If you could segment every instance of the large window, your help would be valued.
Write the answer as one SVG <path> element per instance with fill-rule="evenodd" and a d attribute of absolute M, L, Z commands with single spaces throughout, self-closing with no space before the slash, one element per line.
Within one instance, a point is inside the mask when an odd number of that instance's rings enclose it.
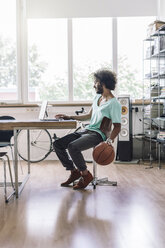
<path fill-rule="evenodd" d="M 118 94 L 129 94 L 133 98 L 142 98 L 143 81 L 142 77 L 143 59 L 143 41 L 146 37 L 147 26 L 156 18 L 152 17 L 127 17 L 117 18 L 117 25 L 112 25 L 113 18 L 81 18 L 65 19 L 61 18 L 27 19 L 26 23 L 20 4 L 22 1 L 14 0 L 0 0 L 0 102 L 8 101 L 39 102 L 45 99 L 52 101 L 91 101 L 95 93 L 93 86 L 93 80 L 92 73 L 98 69 L 103 68 L 113 69 L 112 65 L 116 65 L 117 60 Z M 27 30 L 27 41 L 24 39 L 26 35 Z M 17 82 L 22 85 L 18 87 Z"/>
<path fill-rule="evenodd" d="M 143 95 L 143 72 L 142 74 L 143 66 L 143 41 L 146 37 L 147 31 L 147 25 L 154 21 L 154 17 L 131 17 L 127 18 L 118 18 L 118 94 L 129 94 L 132 99 L 141 99 Z"/>
<path fill-rule="evenodd" d="M 143 41 L 146 37 L 147 26 L 154 20 L 154 17 L 125 17 L 121 18 L 117 18 L 117 30 L 112 30 L 112 18 L 78 18 L 72 19 L 69 26 L 66 19 L 38 19 L 28 20 L 28 24 L 29 76 L 29 101 L 40 101 L 46 99 L 54 101 L 88 101 L 92 100 L 94 94 L 92 73 L 100 68 L 108 68 L 112 69 L 112 55 L 112 41 L 113 33 L 117 31 L 117 48 L 118 58 L 117 62 L 118 90 L 118 94 L 129 94 L 133 99 L 138 98 L 142 98 L 143 90 L 143 81 L 142 77 L 143 61 Z"/>
<path fill-rule="evenodd" d="M 29 101 L 40 101 L 46 99 L 54 101 L 61 100 L 59 101 L 64 101 L 68 100 L 68 64 L 67 37 L 67 19 L 29 19 L 28 22 L 28 73 L 29 91 L 28 97 Z"/>
<path fill-rule="evenodd" d="M 28 77 L 29 85 L 29 90 L 28 99 L 31 101 L 40 101 L 46 99 L 56 101 L 67 101 L 69 97 L 68 87 L 69 87 L 68 83 L 72 84 L 73 92 L 70 93 L 71 96 L 69 100 L 74 101 L 92 100 L 94 93 L 92 77 L 90 76 L 93 71 L 102 67 L 111 68 L 112 58 L 112 37 L 111 18 L 85 18 L 83 19 L 73 19 L 71 29 L 68 28 L 67 21 L 66 19 L 32 19 L 28 20 L 28 63 L 29 73 Z M 71 55 L 71 59 L 69 63 L 73 62 L 71 73 L 74 73 L 69 77 L 68 70 L 69 67 L 68 62 L 68 57 L 69 51 L 67 50 L 72 48 Z M 69 78 L 74 78 L 73 81 L 68 81 Z M 71 47 L 68 46 L 68 43 L 72 43 Z M 72 31 L 71 35 L 68 33 Z"/>
<path fill-rule="evenodd" d="M 18 100 L 17 81 L 17 71 L 16 40 L 16 0 L 0 0 L 0 101 L 10 101 Z"/>
<path fill-rule="evenodd" d="M 73 94 L 74 100 L 91 100 L 95 92 L 93 88 L 93 81 L 91 75 L 91 73 L 98 69 L 103 68 L 112 68 L 112 22 L 111 18 L 84 18 L 80 19 L 73 19 L 73 30 L 72 28 L 73 36 Z"/>

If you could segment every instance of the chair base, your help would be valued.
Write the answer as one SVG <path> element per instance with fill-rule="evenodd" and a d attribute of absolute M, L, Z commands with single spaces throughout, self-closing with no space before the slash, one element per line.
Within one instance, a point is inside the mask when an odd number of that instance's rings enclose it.
<path fill-rule="evenodd" d="M 109 182 L 108 177 L 99 179 L 96 177 L 95 177 L 92 183 L 94 189 L 96 189 L 96 185 L 103 186 L 117 186 L 117 182 L 115 181 L 110 181 Z"/>
<path fill-rule="evenodd" d="M 99 179 L 97 176 L 97 164 L 93 159 L 93 174 L 94 178 L 92 182 L 93 188 L 96 189 L 96 185 L 103 186 L 117 186 L 117 181 L 110 181 L 109 182 L 108 177 L 102 178 Z"/>

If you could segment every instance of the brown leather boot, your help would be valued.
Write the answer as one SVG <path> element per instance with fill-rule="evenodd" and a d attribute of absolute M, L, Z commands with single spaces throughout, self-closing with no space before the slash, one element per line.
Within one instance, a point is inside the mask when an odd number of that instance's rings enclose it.
<path fill-rule="evenodd" d="M 80 189 L 84 189 L 93 179 L 93 178 L 92 174 L 88 171 L 88 174 L 86 175 L 81 175 L 81 177 L 79 181 L 76 185 L 74 185 L 73 189 L 75 190 Z"/>
<path fill-rule="evenodd" d="M 77 170 L 73 170 L 72 169 L 71 174 L 68 179 L 68 180 L 62 183 L 61 184 L 62 187 L 68 187 L 69 185 L 69 184 L 73 183 L 73 182 L 81 177 L 81 175 L 80 171 L 76 169 Z"/>

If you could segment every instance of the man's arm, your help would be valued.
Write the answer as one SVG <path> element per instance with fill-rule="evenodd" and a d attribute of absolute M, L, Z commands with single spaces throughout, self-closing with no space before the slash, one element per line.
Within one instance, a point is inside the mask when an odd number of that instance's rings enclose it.
<path fill-rule="evenodd" d="M 70 120 L 71 119 L 75 120 L 84 121 L 90 119 L 92 114 L 92 107 L 87 114 L 77 115 L 70 116 L 63 114 L 59 114 L 55 116 L 56 118 L 60 119 L 61 118 L 65 120 Z"/>
<path fill-rule="evenodd" d="M 113 123 L 114 128 L 113 129 L 110 136 L 107 140 L 109 139 L 113 141 L 111 142 L 114 142 L 114 140 L 120 132 L 121 128 L 121 124 L 119 123 Z"/>

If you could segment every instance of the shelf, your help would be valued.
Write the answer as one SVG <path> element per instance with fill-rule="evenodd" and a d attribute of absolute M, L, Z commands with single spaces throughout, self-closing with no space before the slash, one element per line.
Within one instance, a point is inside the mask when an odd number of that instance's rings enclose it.
<path fill-rule="evenodd" d="M 161 54 L 165 55 L 165 49 L 161 50 L 160 51 Z"/>
<path fill-rule="evenodd" d="M 151 37 L 164 36 L 165 34 L 165 25 L 162 26 L 154 33 L 150 35 L 150 38 L 153 39 Z"/>
<path fill-rule="evenodd" d="M 154 96 L 156 97 L 151 97 L 152 100 L 158 100 L 156 99 L 165 100 L 165 95 L 164 97 L 158 96 Z"/>
<path fill-rule="evenodd" d="M 150 76 L 144 78 L 144 80 L 148 80 L 146 79 L 150 80 L 155 79 L 165 79 L 165 74 L 157 74 L 153 76 L 148 77 Z"/>
<path fill-rule="evenodd" d="M 144 137 L 141 137 L 145 140 L 151 142 L 149 141 L 156 143 L 158 143 L 165 144 L 165 139 L 149 138 L 151 137 L 142 136 Z"/>
<path fill-rule="evenodd" d="M 142 41 L 151 41 L 149 42 L 154 41 L 154 37 L 153 39 L 152 37 L 164 36 L 165 34 L 165 28 L 164 27 L 165 25 L 164 25 L 154 33 L 149 36 L 151 37 L 148 37 Z"/>
<path fill-rule="evenodd" d="M 155 143 L 157 148 L 160 144 L 165 144 L 165 140 L 163 135 L 161 132 L 165 133 L 164 127 L 165 123 L 164 119 L 159 117 L 164 115 L 165 111 L 165 95 L 163 94 L 165 89 L 165 58 L 165 25 L 164 25 L 149 37 L 145 40 L 149 43 L 145 43 L 144 52 L 143 56 L 147 57 L 143 59 L 144 73 L 143 87 L 147 87 L 144 91 L 148 97 L 148 106 L 145 107 L 143 103 L 143 131 L 144 135 L 143 140 L 148 142 L 149 144 L 150 163 L 152 164 L 152 144 Z M 144 95 L 142 100 L 145 100 Z M 159 158 L 160 160 L 160 154 L 158 154 Z"/>
<path fill-rule="evenodd" d="M 165 52 L 163 49 L 161 52 L 161 56 L 159 52 L 159 54 L 157 53 L 158 54 L 154 54 L 148 57 L 145 57 L 144 60 L 159 59 L 157 58 L 162 59 L 164 59 Z"/>
<path fill-rule="evenodd" d="M 145 136 L 144 135 L 143 139 L 150 142 L 150 141 L 156 143 L 157 143 L 157 139 L 156 138 L 152 138 Z"/>
<path fill-rule="evenodd" d="M 151 38 L 147 38 L 143 40 L 144 42 L 147 41 L 153 41 L 155 40 Z"/>
<path fill-rule="evenodd" d="M 144 58 L 144 60 L 159 59 L 157 58 L 161 59 L 165 59 L 164 55 L 165 57 L 165 49 L 163 49 L 158 52 L 149 56 Z"/>
<path fill-rule="evenodd" d="M 144 120 L 151 120 L 151 117 L 144 117 Z"/>
<path fill-rule="evenodd" d="M 157 139 L 157 142 L 163 144 L 165 144 L 165 139 Z"/>

